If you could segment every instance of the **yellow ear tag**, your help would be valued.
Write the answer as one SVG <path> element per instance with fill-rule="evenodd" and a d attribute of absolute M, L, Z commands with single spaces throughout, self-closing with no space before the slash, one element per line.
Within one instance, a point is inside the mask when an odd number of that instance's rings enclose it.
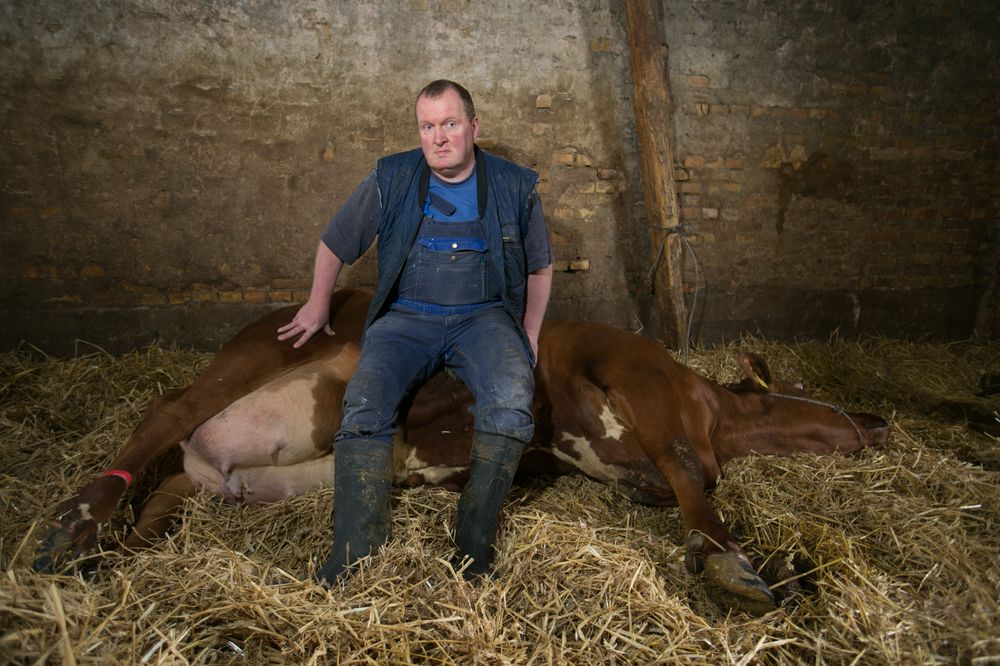
<path fill-rule="evenodd" d="M 769 388 L 766 382 L 754 371 L 752 374 L 753 379 L 763 388 L 766 390 Z"/>

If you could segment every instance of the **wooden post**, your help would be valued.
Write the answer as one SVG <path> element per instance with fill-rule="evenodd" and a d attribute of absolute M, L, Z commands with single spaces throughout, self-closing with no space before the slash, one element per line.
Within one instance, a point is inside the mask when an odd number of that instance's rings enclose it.
<path fill-rule="evenodd" d="M 672 129 L 669 107 L 668 75 L 665 68 L 667 49 L 663 39 L 659 10 L 660 0 L 626 0 L 627 27 L 631 66 L 634 85 L 634 106 L 644 188 L 646 215 L 653 262 L 653 288 L 656 308 L 660 319 L 660 336 L 667 344 L 678 347 L 682 346 L 686 335 L 686 309 L 683 290 L 683 255 L 680 235 L 671 231 L 680 223 L 673 172 Z"/>

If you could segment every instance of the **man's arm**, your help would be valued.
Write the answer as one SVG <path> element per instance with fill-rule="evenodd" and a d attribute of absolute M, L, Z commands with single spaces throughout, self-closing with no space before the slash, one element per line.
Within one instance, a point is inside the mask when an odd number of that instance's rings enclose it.
<path fill-rule="evenodd" d="M 297 348 L 303 346 L 319 329 L 328 326 L 330 299 L 342 268 L 345 264 L 351 264 L 371 246 L 376 234 L 381 201 L 374 170 L 355 190 L 329 223 L 321 238 L 316 253 L 311 291 L 308 301 L 296 314 L 292 321 L 278 329 L 278 340 L 282 341 L 298 336 L 292 345 Z M 328 335 L 333 332 L 327 329 Z"/>
<path fill-rule="evenodd" d="M 344 262 L 331 251 L 324 242 L 320 241 L 316 254 L 312 286 L 308 301 L 296 314 L 291 322 L 278 329 L 278 340 L 282 341 L 299 335 L 298 339 L 293 343 L 293 347 L 298 348 L 305 344 L 318 330 L 327 326 L 329 318 L 329 305 L 332 294 Z M 326 328 L 328 335 L 333 333 Z"/>
<path fill-rule="evenodd" d="M 523 323 L 537 364 L 538 354 L 538 338 L 550 295 L 553 270 L 551 264 L 543 268 L 530 272 L 527 278 L 527 289 L 524 319 Z"/>

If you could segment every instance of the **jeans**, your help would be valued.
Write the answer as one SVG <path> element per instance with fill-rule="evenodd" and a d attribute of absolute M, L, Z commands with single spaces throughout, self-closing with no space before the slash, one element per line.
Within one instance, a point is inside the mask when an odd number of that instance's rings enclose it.
<path fill-rule="evenodd" d="M 403 399 L 443 367 L 450 368 L 469 389 L 475 401 L 471 409 L 476 431 L 508 436 L 526 442 L 531 439 L 534 427 L 531 409 L 534 387 L 531 355 L 509 315 L 500 306 L 484 308 L 462 314 L 432 316 L 395 305 L 391 310 L 373 323 L 365 333 L 359 364 L 346 389 L 342 425 L 334 440 L 363 438 L 390 442 L 395 431 L 399 405 Z"/>

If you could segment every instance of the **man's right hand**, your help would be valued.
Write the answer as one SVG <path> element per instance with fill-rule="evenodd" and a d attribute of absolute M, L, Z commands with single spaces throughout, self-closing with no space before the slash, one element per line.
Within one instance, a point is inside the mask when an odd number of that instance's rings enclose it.
<path fill-rule="evenodd" d="M 297 336 L 299 337 L 293 342 L 293 348 L 298 348 L 305 344 L 321 327 L 329 335 L 333 335 L 334 331 L 328 327 L 329 313 L 329 303 L 310 300 L 297 312 L 292 321 L 278 329 L 278 341 L 284 341 Z"/>

